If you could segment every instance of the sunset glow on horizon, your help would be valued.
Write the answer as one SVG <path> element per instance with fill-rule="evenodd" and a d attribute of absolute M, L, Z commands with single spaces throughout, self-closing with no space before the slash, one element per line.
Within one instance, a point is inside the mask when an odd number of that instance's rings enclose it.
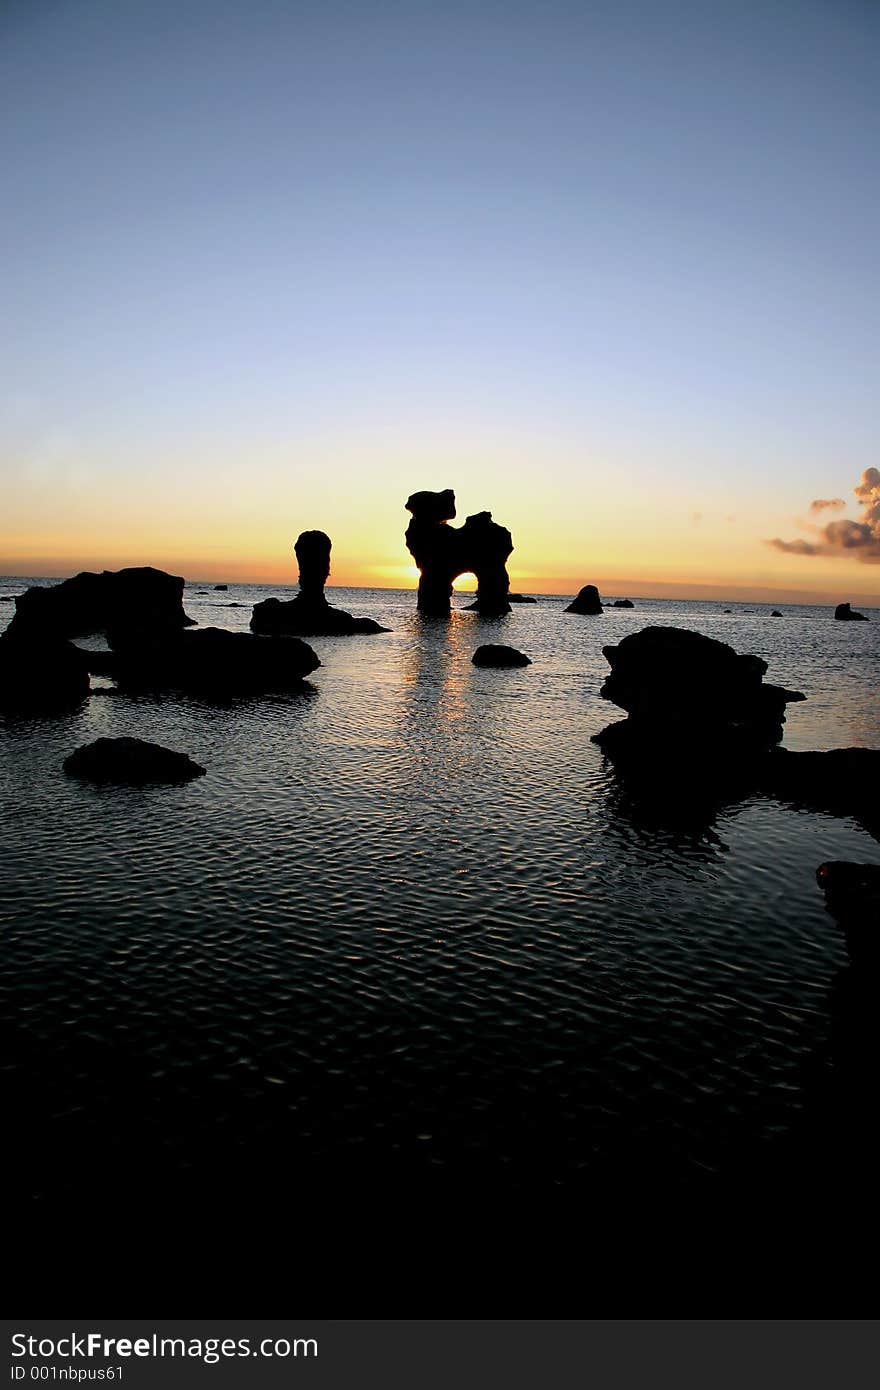
<path fill-rule="evenodd" d="M 194 579 L 296 584 L 293 542 L 302 529 L 322 528 L 333 538 L 331 585 L 415 588 L 416 574 L 404 544 L 406 496 L 417 489 L 455 489 L 458 518 L 486 509 L 513 534 L 512 589 L 563 594 L 595 582 L 605 593 L 880 603 L 871 497 L 860 481 L 876 465 L 879 18 L 870 8 L 792 3 L 746 9 L 641 0 L 426 6 L 407 0 L 369 7 L 269 0 L 161 0 L 128 6 L 85 0 L 75 6 L 12 6 L 0 16 L 1 147 L 9 185 L 3 284 L 9 330 L 2 351 L 0 573 L 44 576 L 148 563 Z"/>

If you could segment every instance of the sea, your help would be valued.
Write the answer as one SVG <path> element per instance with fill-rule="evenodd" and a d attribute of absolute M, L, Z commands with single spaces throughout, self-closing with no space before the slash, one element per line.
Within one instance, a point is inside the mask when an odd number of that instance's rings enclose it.
<path fill-rule="evenodd" d="M 321 662 L 302 693 L 213 703 L 192 697 L 118 694 L 101 678 L 83 708 L 50 718 L 0 718 L 3 848 L 0 864 L 7 1202 L 20 1228 L 21 1289 L 62 1287 L 74 1272 L 84 1292 L 120 1300 L 140 1282 L 163 1292 L 166 1311 L 210 1288 L 239 1299 L 255 1288 L 344 1299 L 339 1311 L 483 1314 L 502 1290 L 512 1314 L 606 1310 L 643 1285 L 668 1312 L 674 1241 L 648 1238 L 657 1218 L 672 1220 L 688 1258 L 690 1294 L 727 1289 L 722 1309 L 771 1307 L 778 1287 L 842 1289 L 840 1266 L 815 1253 L 832 1230 L 857 1238 L 876 1159 L 868 1122 L 876 1107 L 876 985 L 858 973 L 814 879 L 825 859 L 880 863 L 880 846 L 857 822 L 754 797 L 688 820 L 634 812 L 592 736 L 622 713 L 601 698 L 606 646 L 650 624 L 690 628 L 765 659 L 769 679 L 807 695 L 787 712 L 786 748 L 880 747 L 880 611 L 865 623 L 835 623 L 832 608 L 667 600 L 632 597 L 635 606 L 588 618 L 565 613 L 568 597 L 543 595 L 496 620 L 466 611 L 461 593 L 449 621 L 419 617 L 414 591 L 328 588 L 330 602 L 389 627 L 387 634 L 310 639 Z M 65 776 L 61 763 L 81 743 L 126 734 L 188 752 L 208 773 L 183 787 L 93 787 Z M 187 582 L 183 605 L 197 624 L 246 631 L 254 603 L 292 588 Z M 483 642 L 510 643 L 532 658 L 526 669 L 476 669 L 470 657 Z M 16 596 L 35 579 L 0 579 L 0 597 Z"/>

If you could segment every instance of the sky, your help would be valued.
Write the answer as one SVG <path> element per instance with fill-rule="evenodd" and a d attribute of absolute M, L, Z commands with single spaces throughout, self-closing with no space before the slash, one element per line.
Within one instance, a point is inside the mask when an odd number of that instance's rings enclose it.
<path fill-rule="evenodd" d="M 486 509 L 513 533 L 512 585 L 530 592 L 572 592 L 584 584 L 685 597 L 702 591 L 880 600 L 880 507 L 871 512 L 877 443 L 880 198 L 880 5 L 868 0 L 443 0 L 0 0 L 0 307 L 0 573 L 46 575 L 149 562 L 196 579 L 296 582 L 293 540 L 302 529 L 325 529 L 334 540 L 331 583 L 391 587 L 417 582 L 403 539 L 411 491 L 454 488 L 459 518 Z"/>

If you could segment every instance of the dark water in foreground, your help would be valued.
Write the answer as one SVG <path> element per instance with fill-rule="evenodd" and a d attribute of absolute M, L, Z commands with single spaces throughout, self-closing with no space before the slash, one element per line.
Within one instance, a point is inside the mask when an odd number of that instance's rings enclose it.
<path fill-rule="evenodd" d="M 644 1282 L 677 1307 L 664 1278 L 676 1241 L 688 1257 L 691 1294 L 727 1289 L 718 1313 L 760 1310 L 753 1300 L 732 1308 L 728 1286 L 771 1297 L 780 1267 L 812 1289 L 849 1287 L 818 1249 L 831 1232 L 863 1230 L 877 1156 L 869 1137 L 876 1104 L 874 989 L 851 966 L 813 878 L 828 857 L 880 862 L 880 846 L 854 823 L 755 800 L 686 826 L 634 820 L 590 736 L 615 715 L 599 697 L 603 644 L 655 621 L 688 625 L 769 660 L 769 677 L 809 695 L 788 717 L 789 747 L 880 746 L 877 624 L 835 624 L 826 608 L 721 612 L 718 604 L 651 602 L 589 620 L 563 614 L 563 600 L 546 598 L 496 622 L 457 612 L 448 624 L 418 619 L 412 593 L 334 590 L 329 597 L 394 629 L 388 636 L 313 639 L 322 663 L 308 694 L 214 706 L 194 700 L 94 694 L 83 711 L 53 720 L 0 722 L 4 847 L 0 871 L 11 1202 L 37 1265 L 54 1230 L 73 1239 L 86 1290 L 159 1285 L 171 1301 L 207 1288 L 226 1290 L 238 1312 L 248 1289 L 311 1290 L 354 1298 L 338 1311 L 483 1314 L 499 1289 L 512 1313 L 551 1313 L 636 1310 L 625 1295 Z M 61 760 L 81 742 L 121 733 L 154 739 L 190 753 L 209 773 L 187 787 L 95 790 L 64 777 Z M 194 594 L 184 601 L 198 622 L 245 628 L 259 588 Z M 478 671 L 469 661 L 475 646 L 508 640 L 534 658 L 528 670 Z M 268 1249 L 281 1258 L 287 1274 L 267 1276 Z M 455 1259 L 454 1277 L 439 1276 L 439 1250 Z M 578 1262 L 579 1280 L 561 1275 L 563 1253 Z M 812 1251 L 808 1276 L 797 1235 Z M 156 1304 L 178 1314 L 199 1304 Z"/>

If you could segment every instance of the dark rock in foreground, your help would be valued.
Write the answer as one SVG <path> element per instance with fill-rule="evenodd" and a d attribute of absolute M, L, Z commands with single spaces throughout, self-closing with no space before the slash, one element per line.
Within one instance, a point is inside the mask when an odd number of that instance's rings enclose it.
<path fill-rule="evenodd" d="M 64 761 L 63 768 L 69 775 L 103 784 L 143 785 L 153 783 L 180 783 L 204 775 L 206 770 L 187 755 L 141 739 L 124 737 L 120 738 L 103 738 L 79 748 Z"/>
<path fill-rule="evenodd" d="M 585 585 L 579 592 L 573 602 L 564 609 L 565 612 L 591 616 L 601 614 L 603 609 L 598 590 L 595 585 Z"/>
<path fill-rule="evenodd" d="M 838 605 L 835 610 L 834 618 L 839 621 L 869 621 L 866 615 L 852 609 L 850 603 L 846 602 Z"/>
<path fill-rule="evenodd" d="M 762 682 L 768 666 L 758 657 L 737 654 L 729 645 L 683 628 L 651 627 L 625 637 L 619 644 L 602 648 L 612 670 L 599 693 L 626 711 L 630 716 L 666 730 L 684 731 L 732 725 L 764 732 L 784 723 L 786 703 L 806 698 L 800 693 Z"/>
<path fill-rule="evenodd" d="M 390 631 L 371 619 L 354 617 L 347 612 L 329 604 L 323 591 L 330 572 L 331 539 L 322 531 L 308 531 L 300 534 L 294 547 L 298 563 L 300 592 L 293 600 L 287 601 L 271 598 L 254 605 L 250 626 L 255 633 L 309 636 L 372 634 Z"/>
<path fill-rule="evenodd" d="M 87 697 L 90 689 L 89 670 L 85 655 L 70 642 L 58 638 L 32 639 L 7 633 L 0 637 L 0 707 L 25 713 L 32 711 L 42 712 L 73 707 Z"/>
<path fill-rule="evenodd" d="M 880 866 L 842 861 L 830 861 L 819 866 L 816 875 L 819 886 L 825 894 L 827 908 L 843 929 L 849 954 L 856 964 L 880 964 Z"/>
<path fill-rule="evenodd" d="M 312 648 L 293 636 L 262 636 L 213 628 L 181 633 L 170 637 L 145 634 L 135 638 L 113 638 L 114 675 L 122 687 L 145 689 L 177 689 L 212 697 L 294 690 L 301 688 L 304 678 L 322 665 Z"/>
<path fill-rule="evenodd" d="M 440 492 L 420 491 L 409 496 L 405 507 L 413 515 L 405 534 L 406 544 L 420 572 L 418 611 L 430 616 L 449 616 L 453 582 L 462 574 L 473 573 L 477 579 L 477 596 L 473 607 L 483 615 L 500 615 L 510 611 L 509 580 L 505 564 L 514 547 L 510 531 L 493 521 L 491 512 L 485 511 L 469 516 L 462 527 L 456 528 L 447 524 L 456 514 L 454 491 L 447 489 Z"/>
<path fill-rule="evenodd" d="M 762 682 L 767 664 L 756 657 L 739 655 L 727 645 L 683 629 L 649 628 L 604 651 L 613 669 L 601 692 L 628 712 L 628 718 L 611 725 L 593 737 L 610 759 L 629 792 L 653 808 L 675 812 L 750 795 L 764 795 L 827 813 L 855 817 L 876 837 L 880 832 L 880 750 L 854 748 L 817 752 L 792 752 L 779 748 L 787 703 L 805 698 L 802 694 Z"/>
<path fill-rule="evenodd" d="M 523 653 L 509 646 L 498 644 L 486 644 L 479 647 L 474 653 L 472 659 L 473 664 L 482 667 L 522 667 L 531 664 L 531 659 Z"/>
<path fill-rule="evenodd" d="M 31 588 L 16 598 L 16 611 L 8 631 L 11 636 L 66 638 L 107 632 L 127 626 L 172 630 L 194 625 L 183 610 L 184 579 L 151 567 L 139 567 L 99 573 L 84 572 L 57 585 Z"/>
<path fill-rule="evenodd" d="M 880 935 L 880 866 L 842 861 L 830 861 L 820 865 L 817 871 L 817 882 L 825 894 L 827 907 L 838 920 L 858 922 L 876 929 Z"/>
<path fill-rule="evenodd" d="M 771 749 L 781 738 L 787 702 L 804 698 L 800 693 L 762 683 L 767 664 L 754 656 L 741 656 L 726 644 L 685 629 L 647 628 L 603 649 L 612 669 L 600 693 L 626 711 L 629 717 L 607 727 L 592 738 L 608 756 L 630 793 L 663 812 L 688 813 L 693 807 L 745 795 L 758 789 L 759 774 Z"/>
<path fill-rule="evenodd" d="M 833 750 L 796 752 L 783 749 L 774 749 L 761 768 L 760 789 L 774 797 L 840 815 L 854 815 L 870 828 L 880 825 L 880 750 L 861 748 L 842 748 Z"/>

